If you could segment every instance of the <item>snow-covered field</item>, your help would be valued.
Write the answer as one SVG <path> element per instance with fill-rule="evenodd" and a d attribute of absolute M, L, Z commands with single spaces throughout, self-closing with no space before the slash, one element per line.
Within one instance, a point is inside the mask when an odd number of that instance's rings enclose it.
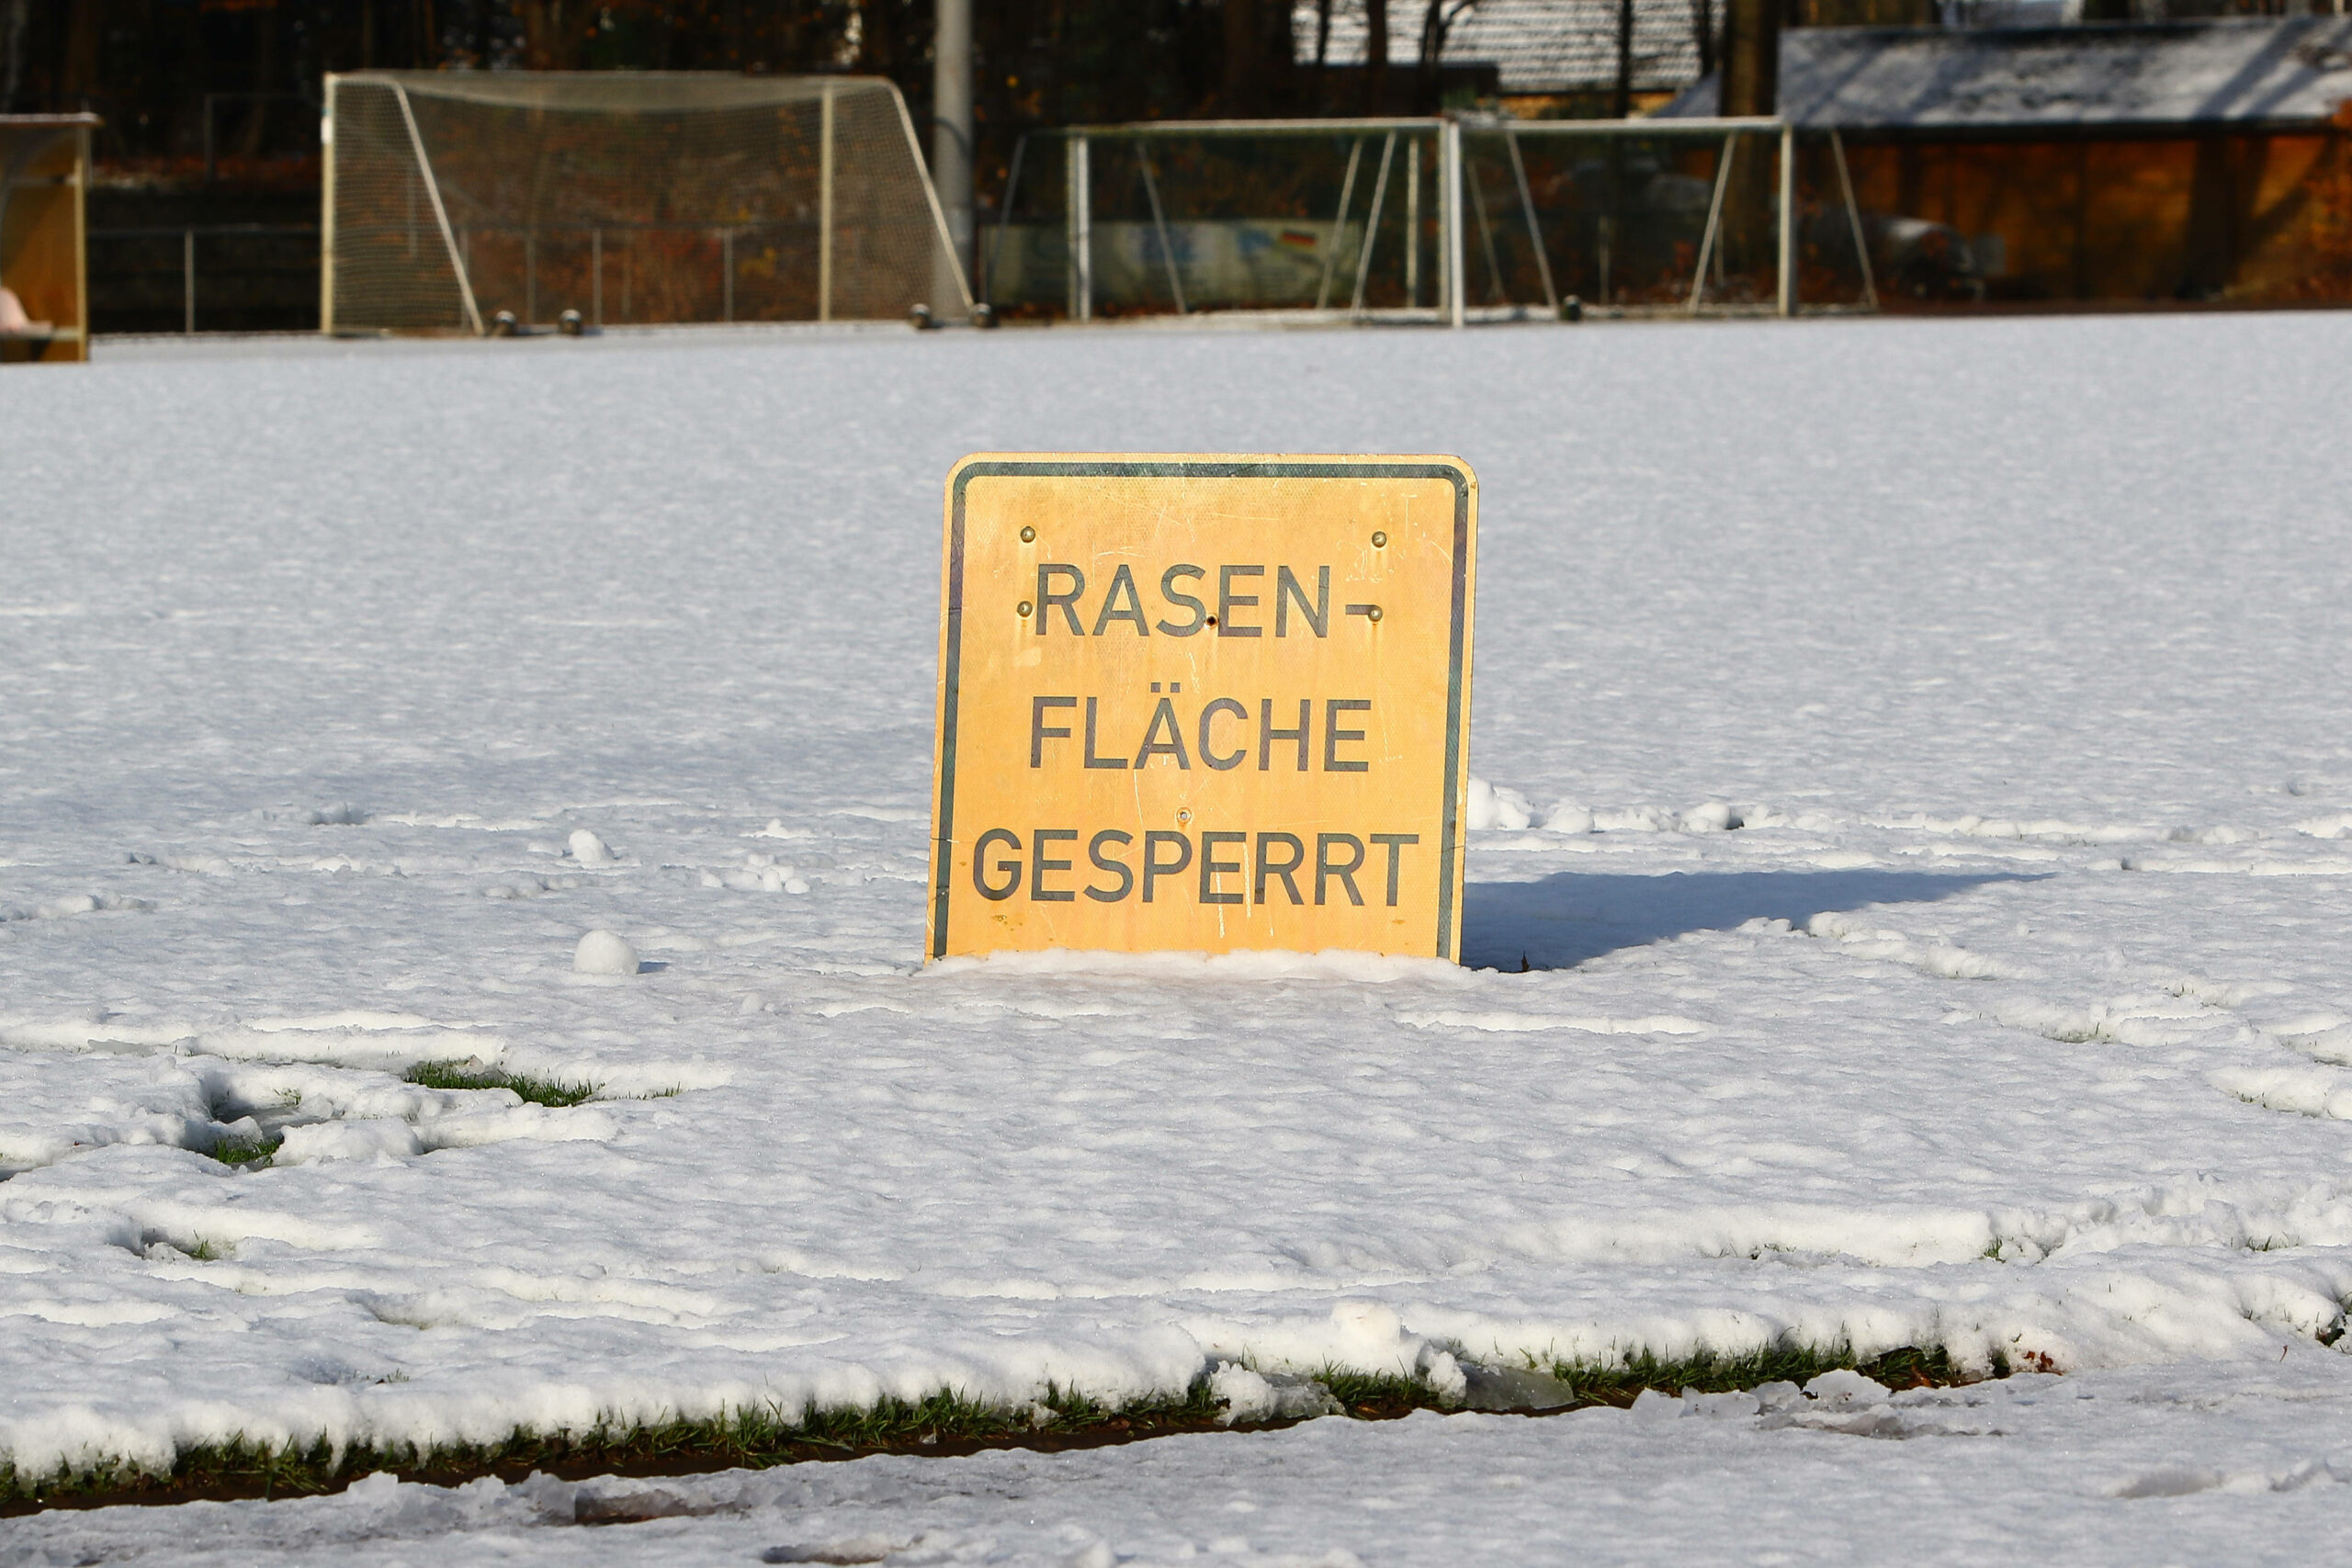
<path fill-rule="evenodd" d="M 796 334 L 107 353 L 88 370 L 0 377 L 0 1451 L 24 1473 L 226 1438 L 455 1442 L 542 1427 L 961 1391 L 1016 1404 L 1057 1383 L 1111 1399 L 1175 1392 L 1218 1362 L 1443 1372 L 1440 1357 L 1582 1360 L 1787 1344 L 1928 1347 L 2069 1373 L 1957 1392 L 1525 1419 L 1431 1416 L 1059 1455 L 873 1461 L 665 1485 L 689 1517 L 581 1531 L 569 1489 L 368 1487 L 343 1499 L 0 1522 L 0 1562 L 214 1550 L 222 1560 L 600 1562 L 744 1561 L 773 1546 L 921 1561 L 1478 1562 L 2038 1554 L 2122 1562 L 2307 1555 L 2352 1515 L 2352 1369 L 2332 1345 L 2352 1292 L 2352 506 L 2341 423 L 2352 317 L 2304 315 L 1418 333 Z M 1473 769 L 1484 781 L 1460 968 L 1330 955 L 919 964 L 944 471 L 979 448 L 1456 452 L 1483 481 Z M 413 1063 L 458 1057 L 603 1086 L 571 1110 L 402 1082 Z M 575 975 L 574 944 L 594 928 L 626 935 L 645 973 Z M 272 1168 L 236 1170 L 204 1155 L 219 1137 L 291 1128 Z"/>

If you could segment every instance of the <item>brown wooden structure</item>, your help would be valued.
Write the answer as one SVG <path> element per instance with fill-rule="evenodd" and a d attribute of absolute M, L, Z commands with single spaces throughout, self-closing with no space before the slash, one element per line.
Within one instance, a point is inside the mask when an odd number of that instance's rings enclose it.
<path fill-rule="evenodd" d="M 0 285 L 15 294 L 31 325 L 0 332 L 0 363 L 84 361 L 89 349 L 85 205 L 89 175 L 91 134 L 100 122 L 96 115 L 0 115 Z"/>
<path fill-rule="evenodd" d="M 1842 140 L 1888 308 L 2352 304 L 2352 17 L 2305 17 L 2002 29 L 1798 29 L 1782 35 L 1778 111 L 1804 136 L 1835 130 Z M 1712 82 L 1688 92 L 1668 113 L 1712 113 Z"/>

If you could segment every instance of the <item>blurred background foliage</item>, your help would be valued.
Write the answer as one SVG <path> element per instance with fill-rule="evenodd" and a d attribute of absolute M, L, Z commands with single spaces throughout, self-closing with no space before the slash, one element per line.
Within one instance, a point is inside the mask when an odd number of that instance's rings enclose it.
<path fill-rule="evenodd" d="M 166 172 L 201 163 L 209 145 L 216 174 L 266 181 L 268 164 L 313 164 L 323 74 L 362 69 L 702 70 L 772 73 L 841 72 L 888 76 L 901 87 L 920 125 L 930 119 L 933 0 L 0 0 L 0 113 L 90 108 L 106 117 L 101 158 Z M 1359 110 L 1361 88 L 1295 62 L 1291 0 L 973 0 L 981 186 L 997 185 L 1019 132 L 1033 126 L 1201 115 L 1284 115 Z M 1399 1 L 1397 25 L 1419 26 L 1419 2 Z"/>

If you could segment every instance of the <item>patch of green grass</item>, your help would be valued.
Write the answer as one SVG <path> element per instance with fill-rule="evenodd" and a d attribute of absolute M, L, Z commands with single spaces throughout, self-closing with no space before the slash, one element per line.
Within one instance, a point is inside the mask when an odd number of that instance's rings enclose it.
<path fill-rule="evenodd" d="M 1051 1384 L 1041 1400 L 1015 1406 L 993 1405 L 950 1388 L 914 1402 L 887 1399 L 858 1409 L 743 1408 L 709 1418 L 551 1433 L 516 1429 L 496 1443 L 422 1448 L 398 1445 L 333 1449 L 324 1441 L 277 1449 L 244 1440 L 185 1449 L 167 1473 L 124 1463 L 93 1465 L 63 1475 L 34 1479 L 0 1463 L 0 1515 L 64 1505 L 307 1495 L 333 1491 L 379 1470 L 410 1480 L 452 1485 L 490 1474 L 518 1482 L 536 1470 L 577 1480 L 602 1474 L 677 1474 L 890 1453 L 945 1455 L 992 1447 L 1070 1448 L 1220 1428 L 1205 1373 L 1181 1393 L 1119 1406 Z M 1613 1363 L 1531 1361 L 1572 1383 L 1576 1407 L 1630 1404 L 1643 1390 L 1727 1392 L 1775 1381 L 1804 1382 L 1835 1368 L 1854 1368 L 1894 1389 L 1973 1381 L 1940 1349 L 1902 1348 L 1862 1361 L 1842 1348 L 1790 1348 L 1667 1359 L 1640 1351 Z M 1419 1379 L 1327 1367 L 1316 1376 L 1356 1418 L 1386 1418 L 1445 1406 Z M 2049 1370 L 2028 1356 L 2017 1370 Z"/>
<path fill-rule="evenodd" d="M 239 1167 L 266 1165 L 283 1144 L 282 1136 L 253 1138 L 240 1136 L 218 1140 L 209 1152 L 211 1157 L 223 1164 Z"/>
<path fill-rule="evenodd" d="M 227 1256 L 226 1250 L 209 1238 L 198 1238 L 190 1246 L 182 1249 L 185 1255 L 192 1260 L 206 1262 L 219 1260 Z"/>
<path fill-rule="evenodd" d="M 1423 1381 L 1396 1373 L 1367 1373 L 1329 1364 L 1313 1374 L 1351 1414 L 1371 1416 L 1399 1416 L 1419 1408 L 1444 1409 L 1434 1392 Z"/>
<path fill-rule="evenodd" d="M 1636 1352 L 1615 1363 L 1555 1361 L 1545 1370 L 1573 1385 L 1579 1404 L 1630 1405 L 1645 1388 L 1678 1394 L 1686 1388 L 1709 1393 L 1742 1391 L 1777 1381 L 1803 1384 L 1831 1370 L 1852 1369 L 1893 1389 L 1950 1385 L 1976 1380 L 1953 1364 L 1942 1348 L 1894 1349 L 1866 1360 L 1856 1358 L 1849 1345 L 1829 1347 L 1783 1346 L 1730 1354 L 1706 1351 L 1680 1359 L 1660 1359 L 1646 1351 Z M 2007 1375 L 2007 1367 L 1997 1367 L 1996 1375 Z"/>
<path fill-rule="evenodd" d="M 405 1074 L 406 1081 L 431 1089 L 508 1089 L 526 1102 L 558 1108 L 573 1106 L 597 1097 L 601 1084 L 560 1080 L 509 1073 L 496 1067 L 478 1067 L 464 1062 L 440 1061 L 417 1064 Z"/>
<path fill-rule="evenodd" d="M 1182 1396 L 1113 1408 L 1087 1396 L 1049 1386 L 1046 1400 L 1017 1407 L 990 1406 L 951 1388 L 914 1403 L 885 1398 L 870 1408 L 788 1411 L 775 1404 L 732 1411 L 715 1418 L 542 1435 L 518 1427 L 498 1443 L 428 1447 L 360 1446 L 336 1450 L 324 1441 L 276 1449 L 243 1439 L 184 1449 L 168 1472 L 159 1473 L 125 1462 L 95 1465 L 46 1478 L 27 1477 L 0 1462 L 0 1516 L 48 1506 L 314 1495 L 336 1490 L 376 1471 L 391 1471 L 408 1480 L 455 1485 L 487 1474 L 518 1482 L 536 1470 L 575 1479 L 602 1474 L 691 1473 L 734 1467 L 755 1468 L 888 1452 L 944 1455 L 996 1446 L 1062 1447 L 1216 1427 L 1218 1409 L 1203 1378 Z"/>

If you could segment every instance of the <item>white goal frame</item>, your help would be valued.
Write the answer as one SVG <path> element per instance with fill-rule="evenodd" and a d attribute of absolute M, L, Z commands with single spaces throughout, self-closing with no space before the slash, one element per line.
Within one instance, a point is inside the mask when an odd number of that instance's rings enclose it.
<path fill-rule="evenodd" d="M 339 90 L 346 82 L 390 89 L 397 101 L 421 186 L 427 198 L 443 249 L 458 289 L 466 329 L 478 337 L 489 333 L 479 305 L 468 259 L 454 230 L 429 151 L 419 130 L 406 82 L 399 72 L 372 71 L 326 74 L 322 124 L 321 333 L 331 335 L 337 331 L 335 266 L 336 160 L 334 130 Z M 819 77 L 821 126 L 819 184 L 818 321 L 834 320 L 835 102 L 843 85 L 888 90 L 941 249 L 939 271 L 952 286 L 966 317 L 972 315 L 975 303 L 965 261 L 957 251 L 904 97 L 896 85 L 882 77 Z M 731 259 L 727 268 L 725 321 L 732 321 L 733 279 Z M 595 325 L 602 326 L 602 270 L 597 275 Z M 710 73 L 711 77 L 735 81 L 734 73 Z M 733 234 L 723 235 L 730 259 Z M 594 238 L 601 254 L 602 233 Z"/>
<path fill-rule="evenodd" d="M 1067 317 L 1083 323 L 1095 315 L 1094 227 L 1091 211 L 1091 152 L 1097 143 L 1150 144 L 1154 141 L 1353 137 L 1338 209 L 1329 220 L 1323 287 L 1314 308 L 1283 308 L 1271 313 L 1295 320 L 1440 321 L 1457 330 L 1474 322 L 1528 319 L 1527 306 L 1482 307 L 1471 305 L 1465 260 L 1464 134 L 1501 137 L 1510 160 L 1521 219 L 1527 227 L 1550 315 L 1561 310 L 1520 150 L 1521 142 L 1562 138 L 1723 139 L 1701 248 L 1684 311 L 1694 316 L 1707 311 L 1708 267 L 1720 261 L 1724 205 L 1736 138 L 1770 136 L 1775 140 L 1777 294 L 1770 313 L 1785 318 L 1798 314 L 1796 179 L 1797 126 L 1777 116 L 1599 120 L 1525 120 L 1489 116 L 1286 120 L 1171 120 L 1089 125 L 1026 133 L 1017 143 L 993 235 L 987 243 L 989 292 L 993 292 L 995 259 L 1001 251 L 1031 141 L 1060 142 L 1065 147 Z M 1350 306 L 1335 310 L 1330 299 L 1338 237 L 1355 209 L 1359 168 L 1369 148 L 1378 145 L 1380 172 L 1372 183 L 1368 223 L 1377 226 L 1396 147 L 1406 137 L 1415 160 L 1426 138 L 1437 156 L 1438 303 L 1434 310 L 1408 307 L 1366 308 L 1363 300 L 1374 248 L 1368 236 L 1358 255 Z M 1871 259 L 1840 136 L 1834 129 L 1826 133 L 1835 162 L 1841 197 L 1860 261 L 1864 310 L 1878 308 Z M 1143 161 L 1144 182 L 1169 289 L 1179 315 L 1190 315 L 1148 157 Z M 1483 198 L 1469 202 L 1489 253 L 1494 243 Z M 1408 190 L 1417 202 L 1419 185 L 1408 175 Z"/>

